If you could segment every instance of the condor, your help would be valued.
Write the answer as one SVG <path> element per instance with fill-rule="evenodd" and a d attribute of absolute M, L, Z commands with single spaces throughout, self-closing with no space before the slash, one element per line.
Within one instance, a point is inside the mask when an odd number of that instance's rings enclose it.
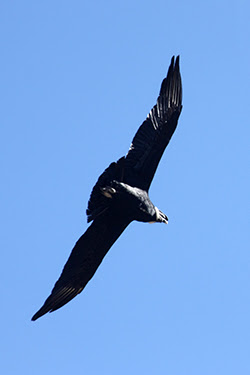
<path fill-rule="evenodd" d="M 63 270 L 50 295 L 37 313 L 32 317 L 33 321 L 45 314 L 56 310 L 67 303 L 83 290 L 86 285 L 93 276 L 108 251 L 129 224 L 133 221 L 167 223 L 169 218 L 154 205 L 148 195 L 149 188 L 162 155 L 174 132 L 182 109 L 182 87 L 179 66 L 179 55 L 176 59 L 173 55 L 166 78 L 163 80 L 157 102 L 150 112 L 146 119 L 139 128 L 133 139 L 127 155 L 112 163 L 99 178 L 93 189 L 88 203 L 87 214 L 87 221 L 92 223 L 76 243 Z"/>

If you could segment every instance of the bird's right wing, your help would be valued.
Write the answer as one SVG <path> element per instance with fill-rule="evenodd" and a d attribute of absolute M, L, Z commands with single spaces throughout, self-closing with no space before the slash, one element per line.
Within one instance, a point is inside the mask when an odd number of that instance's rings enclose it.
<path fill-rule="evenodd" d="M 40 309 L 32 318 L 33 321 L 37 319 L 48 312 L 51 312 L 61 307 L 67 303 L 83 290 L 87 283 L 93 276 L 109 249 L 125 229 L 130 222 L 130 220 L 112 214 L 112 210 L 108 210 L 107 212 L 98 216 L 76 243 L 64 268 L 50 295 Z"/>
<path fill-rule="evenodd" d="M 147 118 L 140 127 L 135 135 L 125 160 L 125 170 L 124 181 L 132 186 L 136 186 L 144 190 L 148 191 L 152 180 L 161 157 L 175 130 L 182 107 L 182 86 L 179 68 L 179 55 L 175 61 L 173 56 L 168 72 L 167 77 L 163 80 L 157 102 L 150 112 Z"/>
<path fill-rule="evenodd" d="M 150 112 L 147 118 L 140 127 L 134 137 L 131 145 L 126 157 L 122 157 L 116 162 L 111 163 L 107 169 L 102 173 L 93 189 L 88 203 L 87 214 L 87 218 L 88 222 L 94 220 L 109 208 L 110 201 L 103 193 L 103 188 L 111 186 L 114 179 L 142 189 L 148 191 L 150 185 L 161 157 L 171 137 L 175 130 L 182 107 L 182 89 L 181 78 L 179 68 L 179 56 L 175 62 L 173 56 L 168 72 L 167 76 L 162 83 L 157 103 Z"/>

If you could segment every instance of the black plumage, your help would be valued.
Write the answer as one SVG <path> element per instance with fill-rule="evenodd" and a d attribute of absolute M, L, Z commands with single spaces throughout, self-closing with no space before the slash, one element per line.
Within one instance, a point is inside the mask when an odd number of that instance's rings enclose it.
<path fill-rule="evenodd" d="M 87 221 L 92 223 L 76 243 L 63 270 L 50 295 L 40 309 L 31 319 L 35 320 L 48 312 L 56 310 L 64 305 L 81 292 L 92 277 L 109 249 L 130 223 L 134 220 L 145 222 L 160 222 L 167 223 L 168 217 L 152 204 L 148 195 L 148 191 L 161 157 L 175 130 L 182 107 L 182 87 L 179 66 L 179 56 L 175 59 L 173 55 L 167 76 L 163 81 L 157 102 L 133 138 L 132 143 L 126 156 L 121 158 L 116 162 L 111 163 L 99 178 L 93 189 L 88 203 L 87 214 Z"/>

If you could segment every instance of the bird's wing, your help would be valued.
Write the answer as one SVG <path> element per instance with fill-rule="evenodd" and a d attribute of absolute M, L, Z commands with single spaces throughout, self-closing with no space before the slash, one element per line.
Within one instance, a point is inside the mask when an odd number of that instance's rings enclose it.
<path fill-rule="evenodd" d="M 130 222 L 128 219 L 122 218 L 116 215 L 112 215 L 112 211 L 108 209 L 108 211 L 98 216 L 83 235 L 79 239 L 76 243 L 65 265 L 60 277 L 56 283 L 50 295 L 40 309 L 32 318 L 33 321 L 37 319 L 48 312 L 51 312 L 58 309 L 67 303 L 83 290 L 87 283 L 93 276 L 109 249 L 118 238 Z"/>
<path fill-rule="evenodd" d="M 175 60 L 173 55 L 166 79 L 163 80 L 157 102 L 150 112 L 147 118 L 140 127 L 135 135 L 125 160 L 125 169 L 124 182 L 138 187 L 148 191 L 152 180 L 161 157 L 175 130 L 182 107 L 182 86 L 179 68 L 179 55 Z"/>

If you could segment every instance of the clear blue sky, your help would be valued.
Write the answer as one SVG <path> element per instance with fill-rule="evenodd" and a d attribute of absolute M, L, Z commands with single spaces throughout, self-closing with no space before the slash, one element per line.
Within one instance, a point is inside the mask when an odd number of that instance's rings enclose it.
<path fill-rule="evenodd" d="M 22 374 L 61 374 L 115 375 L 142 374 L 173 375 L 250 374 L 250 288 L 249 209 L 249 101 L 250 56 L 249 43 L 249 4 L 245 1 L 131 1 L 2 1 L 0 7 L 1 80 L 0 84 L 1 154 L 1 307 L 0 370 L 3 375 Z M 49 294 L 76 240 L 87 228 L 85 210 L 92 187 L 100 174 L 110 163 L 126 153 L 135 132 L 154 104 L 171 57 L 180 53 L 183 84 L 183 109 L 177 130 L 161 161 L 150 191 L 151 200 L 169 216 L 169 226 L 133 223 L 112 247 L 95 276 L 80 296 L 60 310 L 33 323 L 29 320 Z"/>

